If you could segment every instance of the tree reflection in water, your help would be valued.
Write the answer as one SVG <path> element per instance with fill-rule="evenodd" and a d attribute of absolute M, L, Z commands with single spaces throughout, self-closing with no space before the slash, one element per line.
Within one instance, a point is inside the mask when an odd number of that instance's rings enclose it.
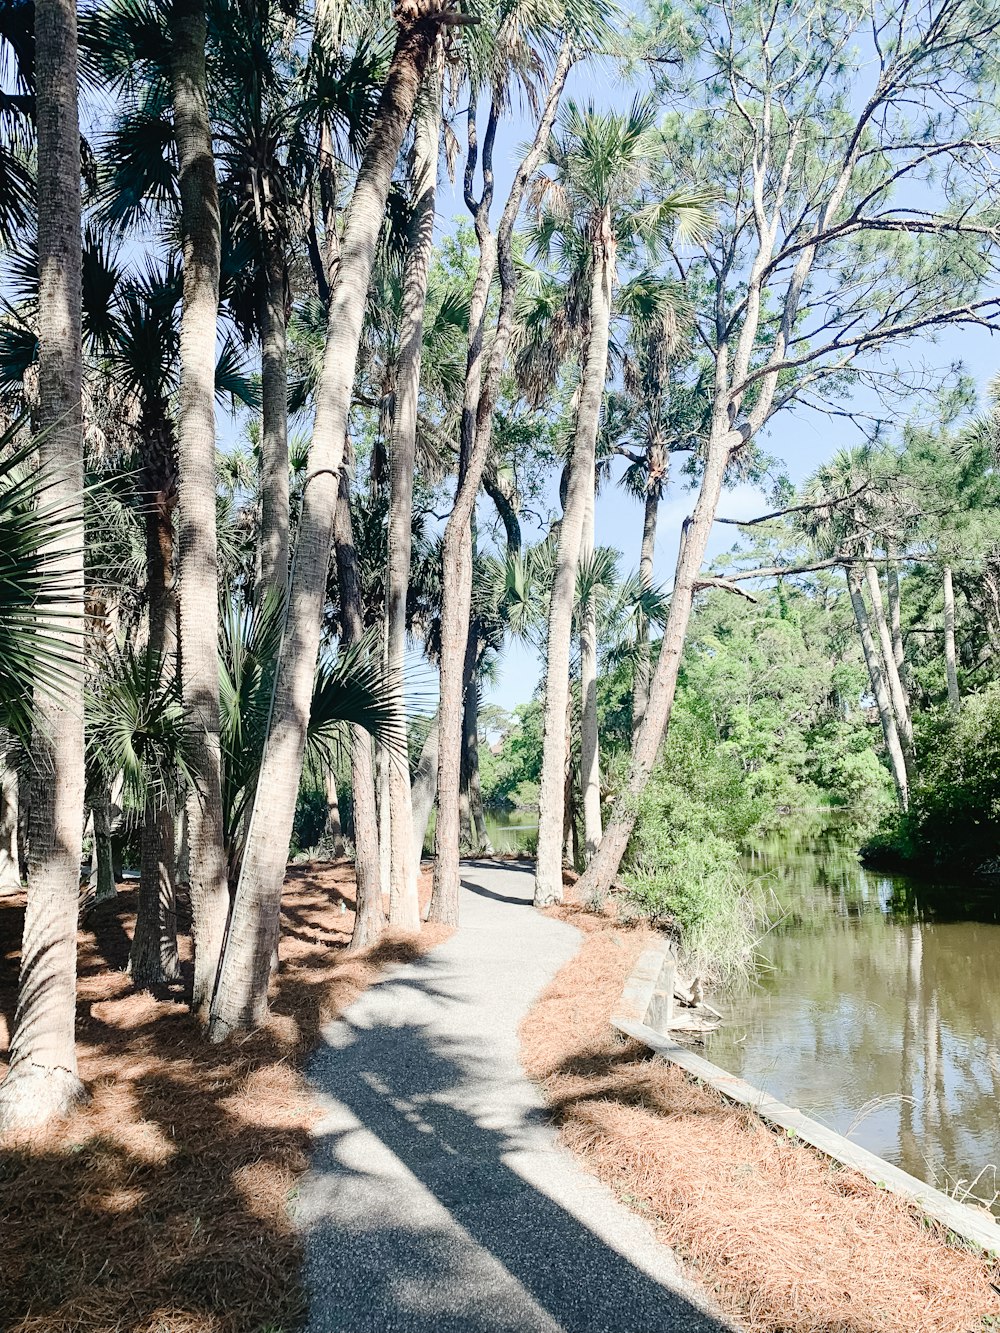
<path fill-rule="evenodd" d="M 990 1202 L 1000 1184 L 1000 987 L 996 983 L 1000 943 L 1000 900 L 971 884 L 919 881 L 869 872 L 858 863 L 851 826 L 801 821 L 761 843 L 750 856 L 750 868 L 763 879 L 781 919 L 760 945 L 764 964 L 755 989 L 726 1003 L 732 1019 L 707 1041 L 710 1059 L 918 1176 L 948 1190 L 978 1180 L 974 1193 Z"/>

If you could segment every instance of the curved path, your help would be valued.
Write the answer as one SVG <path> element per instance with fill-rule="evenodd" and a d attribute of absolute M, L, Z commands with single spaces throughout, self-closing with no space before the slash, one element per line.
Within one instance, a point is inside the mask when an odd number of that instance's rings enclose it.
<path fill-rule="evenodd" d="M 728 1327 L 681 1276 L 671 1252 L 656 1241 L 649 1226 L 623 1206 L 558 1143 L 537 1088 L 525 1078 L 518 1059 L 518 1026 L 537 995 L 580 946 L 578 931 L 531 909 L 532 873 L 526 866 L 475 863 L 464 866 L 460 930 L 444 944 L 417 962 L 394 968 L 329 1027 L 309 1071 L 327 1112 L 315 1132 L 313 1160 L 296 1213 L 306 1232 L 310 1333 L 720 1333 Z"/>

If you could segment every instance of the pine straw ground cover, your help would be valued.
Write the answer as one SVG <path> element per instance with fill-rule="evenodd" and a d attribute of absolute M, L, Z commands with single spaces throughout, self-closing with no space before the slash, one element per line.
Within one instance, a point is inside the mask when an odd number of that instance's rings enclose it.
<path fill-rule="evenodd" d="M 649 929 L 618 927 L 612 919 L 569 906 L 554 911 L 585 932 L 583 948 L 546 990 L 522 1027 L 523 1056 L 528 1073 L 541 1082 L 565 1142 L 632 1207 L 649 1217 L 662 1240 L 673 1247 L 726 1313 L 752 1333 L 975 1333 L 1000 1326 L 1000 1296 L 990 1283 L 1000 1278 L 980 1257 L 948 1246 L 898 1198 L 770 1129 L 759 1119 L 664 1062 L 651 1059 L 643 1047 L 614 1037 L 608 1021 L 630 970 L 652 937 Z"/>
<path fill-rule="evenodd" d="M 272 1019 L 264 1030 L 221 1047 L 208 1047 L 182 1001 L 183 985 L 154 996 L 134 992 L 124 971 L 134 915 L 135 892 L 121 891 L 117 904 L 100 907 L 81 934 L 78 1033 L 81 1075 L 91 1091 L 91 1102 L 45 1136 L 0 1147 L 0 1330 L 7 1333 L 286 1333 L 298 1324 L 303 1308 L 298 1243 L 288 1218 L 288 1197 L 307 1162 L 310 1127 L 318 1114 L 300 1069 L 323 1021 L 339 1012 L 390 962 L 413 957 L 443 938 L 440 928 L 425 928 L 418 940 L 387 940 L 364 956 L 345 953 L 353 922 L 354 876 L 347 862 L 292 869 L 284 890 L 281 964 L 272 994 Z M 24 896 L 0 897 L 0 1057 L 8 1047 L 16 991 Z M 190 939 L 183 937 L 183 957 L 190 960 Z"/>

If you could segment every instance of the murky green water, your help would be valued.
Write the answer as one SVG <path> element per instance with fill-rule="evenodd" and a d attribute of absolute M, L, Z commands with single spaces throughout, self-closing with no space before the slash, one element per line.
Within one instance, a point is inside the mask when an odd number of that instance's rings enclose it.
<path fill-rule="evenodd" d="M 731 1002 L 725 1026 L 708 1039 L 708 1058 L 923 1179 L 950 1191 L 978 1180 L 974 1193 L 992 1201 L 1000 1182 L 1000 903 L 968 884 L 928 883 L 866 871 L 858 864 L 851 827 L 800 824 L 760 845 L 750 863 L 774 897 L 774 910 L 785 913 L 760 946 L 768 965 L 751 995 Z"/>

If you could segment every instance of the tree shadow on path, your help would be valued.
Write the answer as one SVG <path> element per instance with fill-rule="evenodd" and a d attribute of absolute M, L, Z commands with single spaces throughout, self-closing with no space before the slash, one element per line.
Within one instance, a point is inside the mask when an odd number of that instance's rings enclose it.
<path fill-rule="evenodd" d="M 341 1022 L 313 1062 L 310 1077 L 339 1102 L 319 1139 L 319 1165 L 307 1187 L 307 1282 L 311 1295 L 311 1330 L 359 1333 L 513 1333 L 722 1333 L 726 1326 L 653 1278 L 594 1233 L 586 1223 L 522 1175 L 552 1177 L 574 1170 L 533 1104 L 511 1108 L 487 1051 L 471 1059 L 439 1034 L 412 1022 L 364 1028 Z M 415 1002 L 447 999 L 435 986 L 434 956 L 410 965 L 403 983 Z M 592 1216 L 608 1196 L 595 1184 L 570 1187 L 571 1207 L 581 1199 Z"/>

